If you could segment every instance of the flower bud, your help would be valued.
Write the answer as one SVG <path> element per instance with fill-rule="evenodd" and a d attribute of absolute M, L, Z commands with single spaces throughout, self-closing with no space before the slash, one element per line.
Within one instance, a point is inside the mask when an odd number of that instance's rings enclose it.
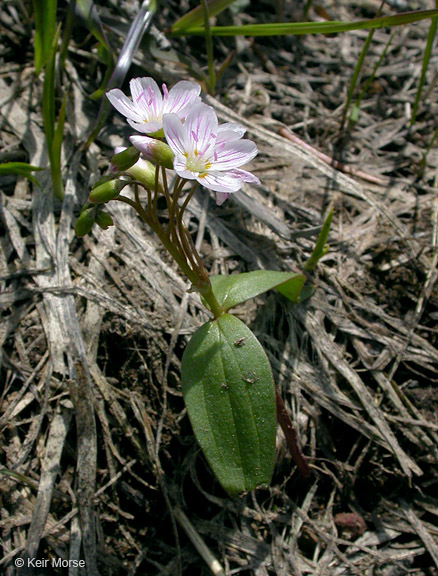
<path fill-rule="evenodd" d="M 144 156 L 148 160 L 169 169 L 173 169 L 173 165 L 174 155 L 169 146 L 162 141 L 144 136 L 135 135 L 130 137 L 131 142 Z"/>
<path fill-rule="evenodd" d="M 98 211 L 95 220 L 99 227 L 105 230 L 114 225 L 114 222 L 111 216 L 106 212 L 102 211 Z"/>
<path fill-rule="evenodd" d="M 82 211 L 77 220 L 75 226 L 75 235 L 78 237 L 82 237 L 86 235 L 91 229 L 95 221 L 96 212 L 96 208 L 93 206 Z"/>
<path fill-rule="evenodd" d="M 140 153 L 135 147 L 131 146 L 117 153 L 111 158 L 111 162 L 114 167 L 119 171 L 126 171 L 136 163 L 139 159 Z"/>
<path fill-rule="evenodd" d="M 130 168 L 126 171 L 131 177 L 138 181 L 142 183 L 151 191 L 155 189 L 155 167 L 150 161 L 144 160 L 140 158 L 135 165 Z M 162 192 L 162 188 L 159 183 L 159 191 Z"/>
<path fill-rule="evenodd" d="M 112 179 L 96 185 L 91 191 L 89 195 L 89 201 L 95 204 L 101 204 L 109 201 L 117 197 L 120 193 L 124 186 L 125 186 L 130 182 L 123 181 L 119 179 Z"/>

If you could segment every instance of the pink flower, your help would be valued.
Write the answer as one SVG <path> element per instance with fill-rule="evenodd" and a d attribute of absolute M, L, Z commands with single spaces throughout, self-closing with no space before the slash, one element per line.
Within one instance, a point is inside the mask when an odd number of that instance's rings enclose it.
<path fill-rule="evenodd" d="M 251 173 L 238 168 L 254 158 L 259 153 L 254 142 L 242 138 L 246 130 L 241 125 L 230 123 L 219 125 L 216 114 L 212 107 L 200 103 L 192 106 L 183 125 L 177 114 L 171 113 L 163 115 L 163 129 L 168 144 L 175 156 L 174 161 L 174 169 L 180 177 L 190 180 L 196 180 L 206 188 L 213 190 L 217 193 L 217 203 L 221 204 L 232 193 L 241 189 L 242 182 L 260 183 L 259 179 Z"/>
<path fill-rule="evenodd" d="M 130 81 L 130 88 L 132 99 L 128 98 L 120 89 L 112 89 L 106 94 L 110 102 L 120 113 L 126 117 L 129 124 L 139 132 L 162 136 L 162 115 L 168 113 L 176 114 L 180 122 L 185 118 L 191 107 L 199 102 L 200 86 L 192 82 L 180 81 L 168 91 L 166 85 L 162 85 L 163 96 L 155 80 L 149 77 L 135 78 Z"/>

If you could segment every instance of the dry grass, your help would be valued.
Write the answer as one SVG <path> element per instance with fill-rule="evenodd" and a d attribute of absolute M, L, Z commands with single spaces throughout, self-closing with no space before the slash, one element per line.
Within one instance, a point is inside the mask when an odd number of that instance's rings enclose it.
<path fill-rule="evenodd" d="M 330 38 L 310 38 L 236 42 L 236 62 L 222 81 L 220 99 L 206 98 L 223 121 L 236 120 L 245 125 L 261 151 L 253 167 L 263 184 L 259 189 L 248 188 L 218 209 L 207 194 L 199 194 L 188 207 L 187 223 L 211 273 L 232 273 L 260 268 L 298 270 L 310 253 L 325 213 L 335 209 L 329 249 L 314 278 L 315 293 L 305 304 L 293 305 L 273 294 L 238 309 L 268 351 L 281 394 L 295 424 L 299 440 L 313 472 L 308 483 L 298 477 L 279 431 L 277 464 L 271 486 L 230 501 L 215 482 L 193 440 L 179 389 L 179 363 L 188 336 L 208 318 L 196 294 L 187 293 L 188 286 L 151 234 L 125 205 L 108 205 L 117 225 L 107 232 L 96 230 L 82 241 L 73 237 L 72 223 L 114 145 L 126 142 L 127 129 L 119 117 L 84 154 L 77 149 L 92 128 L 96 108 L 78 87 L 85 81 L 73 50 L 69 65 L 73 96 L 64 151 L 66 194 L 62 206 L 51 198 L 48 174 L 43 172 L 41 189 L 21 180 L 5 179 L 2 184 L 0 270 L 2 395 L 0 406 L 2 571 L 9 576 L 24 573 L 13 566 L 16 557 L 86 559 L 86 574 L 208 574 L 207 561 L 216 574 L 273 575 L 432 575 L 438 572 L 437 487 L 438 442 L 437 391 L 438 352 L 436 347 L 438 235 L 437 148 L 432 148 L 423 166 L 419 163 L 435 128 L 437 92 L 433 79 L 417 123 L 409 130 L 407 108 L 415 94 L 415 79 L 419 76 L 424 25 L 400 31 L 354 130 L 348 135 L 337 131 L 346 87 L 363 33 Z M 39 105 L 39 86 L 28 67 L 4 60 L 0 82 L 0 138 L 5 155 L 26 158 L 31 164 L 46 165 Z M 140 53 L 134 71 L 173 83 L 187 73 Z M 387 31 L 375 34 L 375 58 L 387 40 Z M 278 135 L 285 126 L 310 145 Z M 335 170 L 312 147 L 341 162 Z M 4 47 L 13 42 L 2 29 Z M 179 40 L 178 51 L 191 47 Z M 65 574 L 65 569 L 42 573 Z M 219 52 L 229 46 L 218 42 Z"/>

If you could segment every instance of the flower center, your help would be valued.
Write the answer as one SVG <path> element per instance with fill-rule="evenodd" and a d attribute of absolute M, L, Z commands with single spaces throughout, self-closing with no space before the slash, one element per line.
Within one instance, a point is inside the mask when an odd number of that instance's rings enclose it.
<path fill-rule="evenodd" d="M 207 159 L 201 155 L 200 156 L 196 149 L 191 155 L 185 154 L 186 158 L 186 170 L 196 173 L 203 173 L 207 171 L 211 167 L 211 163 Z"/>

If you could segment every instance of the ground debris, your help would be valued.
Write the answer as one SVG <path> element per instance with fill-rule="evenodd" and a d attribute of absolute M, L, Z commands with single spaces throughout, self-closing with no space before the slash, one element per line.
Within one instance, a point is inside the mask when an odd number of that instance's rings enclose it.
<path fill-rule="evenodd" d="M 221 62 L 233 49 L 237 55 L 223 75 L 215 97 L 205 96 L 223 122 L 241 122 L 260 150 L 251 168 L 263 183 L 260 187 L 248 187 L 218 208 L 203 190 L 187 207 L 186 222 L 211 274 L 241 272 L 258 269 L 299 270 L 310 254 L 329 208 L 334 212 L 328 251 L 312 278 L 313 296 L 294 306 L 276 293 L 238 307 L 238 316 L 249 323 L 268 353 L 283 402 L 293 419 L 296 435 L 312 474 L 306 482 L 297 474 L 280 431 L 277 440 L 277 462 L 271 485 L 230 501 L 215 481 L 193 438 L 180 392 L 180 359 L 188 337 L 210 317 L 154 237 L 126 205 L 111 203 L 107 207 L 117 226 L 106 231 L 96 230 L 79 241 L 71 229 L 90 187 L 106 168 L 114 146 L 127 143 L 130 132 L 114 114 L 86 153 L 79 149 L 98 112 L 98 103 L 85 97 L 98 89 L 100 64 L 85 51 L 82 38 L 75 38 L 67 57 L 75 101 L 67 117 L 64 159 L 66 196 L 62 204 L 51 197 L 49 172 L 38 173 L 42 188 L 11 176 L 1 178 L 0 232 L 0 442 L 1 554 L 0 572 L 15 576 L 14 560 L 24 555 L 87 561 L 87 575 L 206 574 L 206 556 L 220 573 L 248 576 L 333 575 L 428 576 L 438 571 L 438 501 L 436 494 L 438 455 L 437 382 L 438 255 L 437 148 L 433 141 L 438 109 L 437 84 L 431 73 L 416 121 L 409 124 L 420 72 L 428 23 L 397 29 L 384 60 L 362 102 L 357 122 L 350 129 L 340 128 L 348 84 L 367 31 L 345 35 L 215 40 L 215 57 Z M 17 158 L 47 167 L 40 105 L 41 87 L 29 70 L 32 53 L 16 56 L 17 38 L 30 33 L 21 3 L 11 0 L 0 16 L 0 122 L 1 162 Z M 140 50 L 135 61 L 136 70 L 171 85 L 205 64 L 198 38 L 179 38 L 169 52 Z M 334 20 L 364 18 L 378 9 L 379 2 L 341 3 L 325 1 L 320 13 Z M 376 29 L 362 76 L 367 78 L 390 38 L 390 31 Z M 156 29 L 165 30 L 190 4 L 170 1 L 156 17 Z M 246 23 L 271 17 L 250 6 L 247 12 L 217 16 L 218 23 Z M 284 19 L 301 19 L 301 3 L 280 3 Z M 136 6 L 129 0 L 119 10 L 128 23 Z M 111 19 L 107 23 L 117 45 L 119 24 Z M 383 13 L 392 15 L 394 2 L 388 2 Z M 254 379 L 250 372 L 242 377 L 249 387 Z M 297 137 L 285 139 L 279 131 L 292 132 Z M 65 574 L 65 569 L 54 568 L 50 574 Z"/>

